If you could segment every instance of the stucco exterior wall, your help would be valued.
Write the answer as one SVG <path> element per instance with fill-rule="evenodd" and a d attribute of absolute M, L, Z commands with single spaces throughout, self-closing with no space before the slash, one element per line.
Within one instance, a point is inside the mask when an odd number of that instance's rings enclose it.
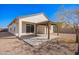
<path fill-rule="evenodd" d="M 40 34 L 44 34 L 45 32 L 45 30 L 46 26 L 42 26 L 40 25 L 38 26 L 37 27 L 37 33 Z M 31 24 L 33 23 L 24 22 L 22 22 L 22 33 L 25 34 L 23 33 L 27 34 L 29 33 L 26 33 L 26 26 L 27 24 Z M 33 24 L 33 25 L 34 25 L 35 24 Z"/>
<path fill-rule="evenodd" d="M 47 27 L 43 25 L 38 25 L 37 28 L 37 33 L 40 34 L 46 34 L 48 31 L 49 30 L 45 28 Z M 24 22 L 22 22 L 22 35 L 27 35 L 29 33 L 26 33 L 26 24 L 31 24 L 33 23 Z M 53 26 L 51 24 L 50 33 L 53 33 Z M 33 24 L 33 25 L 34 25 L 35 24 Z"/>
<path fill-rule="evenodd" d="M 40 24 L 37 28 L 37 33 L 42 34 L 47 34 L 48 33 L 48 29 L 47 26 L 41 25 Z M 51 25 L 50 29 L 50 33 L 53 33 L 53 25 Z"/>
<path fill-rule="evenodd" d="M 23 20 L 22 25 L 22 33 L 28 34 L 26 32 L 26 26 L 27 24 L 31 24 L 33 23 L 25 22 Z"/>
<path fill-rule="evenodd" d="M 18 24 L 17 23 L 13 23 L 8 27 L 8 31 L 13 34 L 17 36 L 18 36 Z"/>
<path fill-rule="evenodd" d="M 37 33 L 40 34 L 45 34 L 45 32 L 46 26 L 42 25 L 38 25 L 37 29 Z"/>
<path fill-rule="evenodd" d="M 14 24 L 10 25 L 8 29 L 9 29 L 9 32 L 17 36 L 18 36 L 19 26 L 18 25 L 20 24 L 16 23 L 12 23 Z M 42 25 L 38 25 L 37 28 L 37 33 L 40 34 L 47 34 L 48 32 L 48 28 L 46 26 Z M 33 23 L 23 22 L 22 23 L 22 29 L 21 27 L 22 31 L 21 35 L 28 35 L 28 33 L 26 33 L 26 24 L 31 24 Z M 53 26 L 51 26 L 50 31 L 50 33 L 53 33 Z M 14 30 L 14 26 L 16 26 L 15 31 Z M 10 31 L 10 29 L 11 29 L 11 30 Z"/>
<path fill-rule="evenodd" d="M 26 33 L 26 24 L 28 23 L 22 22 L 22 33 Z"/>

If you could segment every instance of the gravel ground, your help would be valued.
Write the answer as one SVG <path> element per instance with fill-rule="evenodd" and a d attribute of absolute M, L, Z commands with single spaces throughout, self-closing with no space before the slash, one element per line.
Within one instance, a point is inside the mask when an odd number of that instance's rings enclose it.
<path fill-rule="evenodd" d="M 38 46 L 36 47 L 38 48 L 34 47 L 33 47 L 26 43 L 21 40 L 20 40 L 14 36 L 7 32 L 3 32 L 1 33 L 0 34 L 0 54 L 3 55 L 74 55 L 77 50 L 77 44 L 75 43 L 58 43 L 51 41 L 53 40 L 49 41 L 48 41 Z"/>
<path fill-rule="evenodd" d="M 77 44 L 75 43 L 56 43 L 52 41 L 48 41 L 40 45 L 39 46 L 38 48 L 34 50 L 35 53 L 33 54 L 37 54 L 40 55 L 38 54 L 43 55 L 74 55 L 77 50 Z"/>

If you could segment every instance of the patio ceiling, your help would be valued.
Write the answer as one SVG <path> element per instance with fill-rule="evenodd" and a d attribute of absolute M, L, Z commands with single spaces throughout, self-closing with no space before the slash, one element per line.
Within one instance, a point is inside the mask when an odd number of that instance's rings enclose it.
<path fill-rule="evenodd" d="M 36 24 L 39 25 L 45 25 L 49 23 L 52 25 L 56 25 L 57 23 L 50 21 L 44 21 Z"/>

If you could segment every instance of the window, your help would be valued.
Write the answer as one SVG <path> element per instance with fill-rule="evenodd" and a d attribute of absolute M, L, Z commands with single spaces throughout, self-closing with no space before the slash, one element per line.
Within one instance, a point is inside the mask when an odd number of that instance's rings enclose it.
<path fill-rule="evenodd" d="M 33 33 L 34 31 L 34 25 L 30 24 L 26 24 L 26 33 Z"/>
<path fill-rule="evenodd" d="M 16 25 L 14 25 L 14 32 L 16 28 Z"/>
<path fill-rule="evenodd" d="M 14 32 L 16 28 L 17 27 L 14 27 Z"/>

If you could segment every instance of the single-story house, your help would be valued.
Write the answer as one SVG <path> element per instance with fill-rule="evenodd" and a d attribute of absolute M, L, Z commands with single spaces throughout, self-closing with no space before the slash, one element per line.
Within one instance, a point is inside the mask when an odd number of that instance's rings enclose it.
<path fill-rule="evenodd" d="M 13 20 L 8 26 L 8 31 L 13 34 L 19 37 L 23 36 L 21 35 L 25 35 L 36 34 L 34 35 L 39 34 L 48 34 L 48 39 L 50 39 L 50 33 L 53 33 L 53 22 L 49 21 L 47 17 L 45 17 L 47 16 L 42 13 L 38 13 L 40 14 L 35 14 L 31 15 L 18 17 Z"/>

